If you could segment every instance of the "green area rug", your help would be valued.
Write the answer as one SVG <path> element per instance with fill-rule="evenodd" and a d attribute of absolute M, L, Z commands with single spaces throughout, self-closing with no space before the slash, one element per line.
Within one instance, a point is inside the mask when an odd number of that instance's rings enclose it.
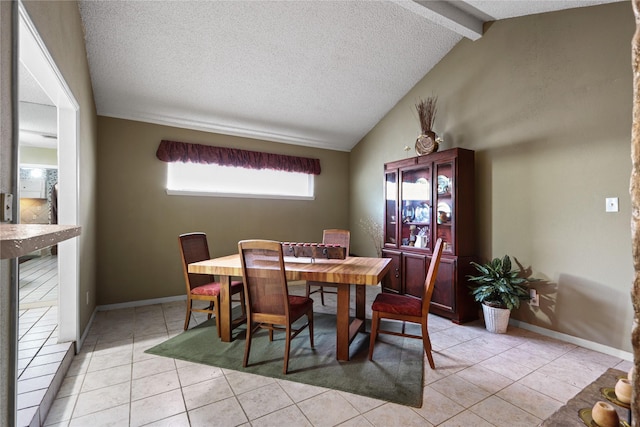
<path fill-rule="evenodd" d="M 260 330 L 253 338 L 248 368 L 242 368 L 242 362 L 245 345 L 245 325 L 236 328 L 232 343 L 221 342 L 217 335 L 214 318 L 146 351 L 148 353 L 203 364 L 344 391 L 369 397 L 415 407 L 422 406 L 423 378 L 423 352 L 421 340 L 385 335 L 378 338 L 372 363 L 368 358 L 369 334 L 359 333 L 350 346 L 350 362 L 336 361 L 335 346 L 336 319 L 333 315 L 314 313 L 314 349 L 310 348 L 307 329 L 292 340 L 288 375 L 282 373 L 285 341 L 283 333 L 275 333 L 273 342 L 269 342 L 267 330 Z"/>

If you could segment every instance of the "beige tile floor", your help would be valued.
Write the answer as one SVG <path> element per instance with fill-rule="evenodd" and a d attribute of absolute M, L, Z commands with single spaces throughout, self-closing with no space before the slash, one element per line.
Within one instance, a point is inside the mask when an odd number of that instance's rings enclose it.
<path fill-rule="evenodd" d="M 20 264 L 18 327 L 17 382 L 17 418 L 16 422 L 17 426 L 39 425 L 44 418 L 55 397 L 55 391 L 61 382 L 73 356 L 73 342 L 58 343 L 57 272 L 57 256 L 41 256 L 29 260 Z"/>
<path fill-rule="evenodd" d="M 39 425 L 55 398 L 55 391 L 64 378 L 64 372 L 68 367 L 73 357 L 73 343 L 58 343 L 57 330 L 57 306 L 19 309 L 19 334 L 17 368 L 17 426 Z"/>
<path fill-rule="evenodd" d="M 269 378 L 146 354 L 144 350 L 182 332 L 185 303 L 179 302 L 98 312 L 80 352 L 74 359 L 45 421 L 48 426 L 330 426 L 536 426 L 610 367 L 629 370 L 631 362 L 542 336 L 512 326 L 506 335 L 488 334 L 480 321 L 461 326 L 435 316 L 430 317 L 429 329 L 435 352 L 436 371 L 425 367 L 423 404 L 421 408 L 408 407 L 338 391 Z M 316 311 L 332 311 L 335 297 L 330 295 L 324 308 L 316 301 Z M 372 299 L 380 288 L 370 288 L 367 298 Z M 303 292 L 304 286 L 293 286 L 293 293 Z"/>

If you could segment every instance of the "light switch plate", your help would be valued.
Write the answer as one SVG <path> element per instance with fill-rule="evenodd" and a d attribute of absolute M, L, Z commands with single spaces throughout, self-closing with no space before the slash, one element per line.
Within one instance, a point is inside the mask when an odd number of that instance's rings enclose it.
<path fill-rule="evenodd" d="M 617 212 L 619 211 L 618 204 L 618 200 L 617 196 L 612 198 L 606 198 L 606 212 Z"/>
<path fill-rule="evenodd" d="M 11 222 L 13 218 L 12 219 L 13 203 L 13 194 L 7 193 L 2 193 L 0 196 L 0 203 L 2 208 L 1 217 L 1 222 Z"/>

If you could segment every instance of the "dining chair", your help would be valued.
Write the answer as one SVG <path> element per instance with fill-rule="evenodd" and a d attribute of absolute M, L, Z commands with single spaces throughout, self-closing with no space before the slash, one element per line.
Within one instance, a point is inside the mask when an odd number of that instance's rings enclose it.
<path fill-rule="evenodd" d="M 373 360 L 374 345 L 379 334 L 387 334 L 411 338 L 422 339 L 424 350 L 427 356 L 431 369 L 435 369 L 431 344 L 428 332 L 428 317 L 430 304 L 436 280 L 437 273 L 443 249 L 443 240 L 439 238 L 436 242 L 425 281 L 422 299 L 406 295 L 401 295 L 385 292 L 377 295 L 372 305 L 372 321 L 369 350 L 369 360 Z M 403 322 L 401 332 L 380 329 L 380 319 L 391 319 Z M 405 333 L 404 322 L 420 324 L 422 331 L 421 336 Z"/>
<path fill-rule="evenodd" d="M 179 235 L 179 244 L 182 261 L 183 272 L 186 285 L 187 297 L 187 309 L 184 330 L 188 329 L 192 312 L 202 312 L 208 314 L 207 318 L 210 319 L 214 314 L 218 335 L 220 338 L 220 318 L 219 299 L 221 283 L 216 281 L 214 275 L 188 273 L 188 264 L 210 259 L 210 255 L 206 233 L 194 232 Z M 243 315 L 245 315 L 244 299 L 243 295 L 244 291 L 242 281 L 231 281 L 230 291 L 232 295 L 240 294 L 240 301 Z M 193 308 L 193 300 L 210 302 L 206 308 Z"/>
<path fill-rule="evenodd" d="M 243 363 L 243 367 L 248 366 L 251 344 L 254 333 L 260 328 L 269 330 L 269 340 L 273 341 L 274 330 L 285 331 L 286 336 L 283 373 L 287 375 L 291 340 L 308 326 L 311 347 L 314 348 L 313 323 L 313 300 L 304 296 L 289 295 L 281 242 L 266 240 L 243 240 L 238 243 L 238 248 L 242 265 L 244 289 L 247 312 L 247 331 Z M 294 329 L 291 325 L 306 314 L 307 322 L 303 325 Z"/>
<path fill-rule="evenodd" d="M 346 248 L 346 256 L 349 256 L 350 236 L 350 231 L 341 229 L 325 229 L 323 232 L 323 244 L 337 244 Z M 330 283 L 307 281 L 306 286 L 306 296 L 310 297 L 311 294 L 320 293 L 321 301 L 322 305 L 325 305 L 324 297 L 324 293 L 338 294 L 336 290 L 326 290 L 325 287 L 333 287 Z M 313 285 L 317 289 L 310 290 Z"/>

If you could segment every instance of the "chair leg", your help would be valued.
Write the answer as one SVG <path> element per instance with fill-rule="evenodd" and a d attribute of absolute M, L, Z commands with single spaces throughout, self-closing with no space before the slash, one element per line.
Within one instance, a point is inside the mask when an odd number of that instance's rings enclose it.
<path fill-rule="evenodd" d="M 219 300 L 214 304 L 215 320 L 218 338 L 221 338 L 220 321 L 220 315 Z"/>
<path fill-rule="evenodd" d="M 310 344 L 311 348 L 314 348 L 314 325 L 313 310 L 310 310 L 307 314 L 310 339 Z"/>
<path fill-rule="evenodd" d="M 241 297 L 240 303 L 241 305 L 242 315 L 246 317 L 246 309 L 245 302 L 244 291 L 241 291 L 240 294 L 240 299 Z"/>
<path fill-rule="evenodd" d="M 208 308 L 208 310 L 213 311 L 214 309 L 214 301 L 210 301 Z M 212 316 L 212 314 L 210 311 L 207 315 L 207 320 L 210 320 Z"/>
<path fill-rule="evenodd" d="M 435 366 L 432 354 L 432 349 L 428 332 L 428 329 L 426 323 L 422 323 L 422 338 L 423 342 L 424 350 L 427 356 L 431 369 L 435 369 Z"/>
<path fill-rule="evenodd" d="M 247 367 L 248 366 L 248 362 L 250 351 L 252 336 L 253 328 L 250 321 L 248 319 L 247 325 L 245 341 L 245 348 L 243 362 L 243 367 Z"/>
<path fill-rule="evenodd" d="M 371 362 L 372 358 L 376 339 L 377 339 L 379 325 L 380 319 L 378 311 L 373 311 L 372 316 L 371 328 L 370 339 L 369 353 L 368 357 Z"/>
<path fill-rule="evenodd" d="M 321 297 L 321 303 L 323 306 L 325 305 L 323 288 L 321 285 L 318 290 L 313 292 L 319 292 Z M 307 281 L 306 288 L 306 296 L 307 298 L 310 297 L 311 292 L 310 285 Z"/>
<path fill-rule="evenodd" d="M 192 306 L 192 302 L 191 298 L 188 297 L 187 302 L 186 313 L 186 317 L 184 325 L 184 330 L 186 331 L 188 328 L 190 322 L 191 310 Z"/>
<path fill-rule="evenodd" d="M 285 352 L 284 359 L 283 374 L 287 374 L 288 369 L 289 357 L 290 350 L 291 336 L 291 324 L 288 324 L 286 328 L 286 337 Z"/>

